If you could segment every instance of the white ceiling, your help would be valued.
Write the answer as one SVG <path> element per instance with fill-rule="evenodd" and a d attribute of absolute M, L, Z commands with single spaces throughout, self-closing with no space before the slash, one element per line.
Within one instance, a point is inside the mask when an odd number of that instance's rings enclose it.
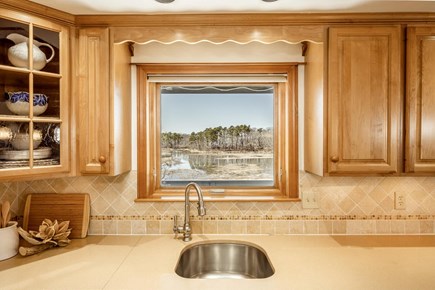
<path fill-rule="evenodd" d="M 280 0 L 268 3 L 260 0 L 176 0 L 172 3 L 168 4 L 159 3 L 153 0 L 46 0 L 29 0 L 34 2 L 76 15 L 91 14 L 108 14 L 159 13 L 217 13 L 221 12 L 226 13 L 261 12 L 435 12 L 435 1 L 421 0 L 410 0 L 406 1 L 388 0 L 383 1 L 365 0 Z"/>

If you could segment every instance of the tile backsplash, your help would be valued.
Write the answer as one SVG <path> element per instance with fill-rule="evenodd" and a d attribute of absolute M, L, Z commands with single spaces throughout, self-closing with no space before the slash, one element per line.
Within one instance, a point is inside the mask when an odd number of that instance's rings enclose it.
<path fill-rule="evenodd" d="M 315 192 L 319 209 L 303 209 L 301 202 L 216 202 L 206 201 L 207 215 L 202 218 L 196 216 L 196 207 L 192 204 L 191 211 L 193 232 L 208 234 L 345 234 L 349 235 L 360 234 L 435 234 L 435 177 L 321 177 L 300 171 L 300 187 L 302 192 L 310 190 Z M 183 202 L 135 202 L 137 186 L 137 171 L 114 177 L 98 176 L 74 177 L 18 182 L 8 182 L 0 183 L 0 201 L 9 200 L 12 204 L 12 212 L 14 216 L 22 216 L 27 193 L 89 193 L 91 198 L 91 220 L 89 233 L 94 235 L 107 234 L 129 235 L 134 234 L 172 234 L 173 215 L 183 216 L 184 212 Z M 404 193 L 406 200 L 406 210 L 396 210 L 394 206 L 394 192 Z"/>

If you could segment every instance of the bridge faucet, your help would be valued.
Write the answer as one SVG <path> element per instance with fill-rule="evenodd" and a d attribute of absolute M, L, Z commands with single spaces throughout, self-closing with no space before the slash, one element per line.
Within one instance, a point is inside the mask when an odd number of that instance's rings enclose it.
<path fill-rule="evenodd" d="M 198 215 L 203 216 L 207 213 L 204 205 L 203 196 L 201 189 L 198 184 L 192 182 L 186 185 L 185 192 L 185 207 L 184 226 L 178 226 L 177 220 L 177 216 L 174 216 L 174 225 L 173 230 L 175 234 L 182 233 L 183 235 L 183 241 L 187 242 L 192 240 L 191 236 L 192 232 L 190 225 L 190 219 L 189 215 L 190 211 L 190 204 L 189 195 L 191 187 L 195 188 L 198 198 Z"/>

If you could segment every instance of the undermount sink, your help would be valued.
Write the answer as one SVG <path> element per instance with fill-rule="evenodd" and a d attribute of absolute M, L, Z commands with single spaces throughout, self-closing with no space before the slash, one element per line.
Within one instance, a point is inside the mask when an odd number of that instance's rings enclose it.
<path fill-rule="evenodd" d="M 178 260 L 175 271 L 180 276 L 186 278 L 192 278 L 215 279 L 223 278 L 230 279 L 257 279 L 271 277 L 274 273 L 274 269 L 265 251 L 260 247 L 254 244 L 240 241 L 208 241 L 191 244 L 183 249 Z"/>

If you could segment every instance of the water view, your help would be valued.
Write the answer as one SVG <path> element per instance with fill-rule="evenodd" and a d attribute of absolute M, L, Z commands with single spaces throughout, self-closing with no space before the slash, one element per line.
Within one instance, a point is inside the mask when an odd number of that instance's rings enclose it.
<path fill-rule="evenodd" d="M 273 86 L 233 87 L 174 87 L 162 87 L 161 96 L 161 121 L 162 125 L 161 138 L 161 186 L 182 186 L 191 181 L 208 186 L 272 186 L 274 182 L 273 135 Z"/>
<path fill-rule="evenodd" d="M 203 185 L 213 186 L 214 185 L 225 185 L 229 186 L 233 185 L 266 186 L 273 185 L 273 157 L 272 153 L 236 153 L 214 152 L 206 152 L 183 150 L 164 150 L 162 154 L 162 164 L 161 179 L 162 185 L 171 186 L 181 185 L 193 180 Z"/>

